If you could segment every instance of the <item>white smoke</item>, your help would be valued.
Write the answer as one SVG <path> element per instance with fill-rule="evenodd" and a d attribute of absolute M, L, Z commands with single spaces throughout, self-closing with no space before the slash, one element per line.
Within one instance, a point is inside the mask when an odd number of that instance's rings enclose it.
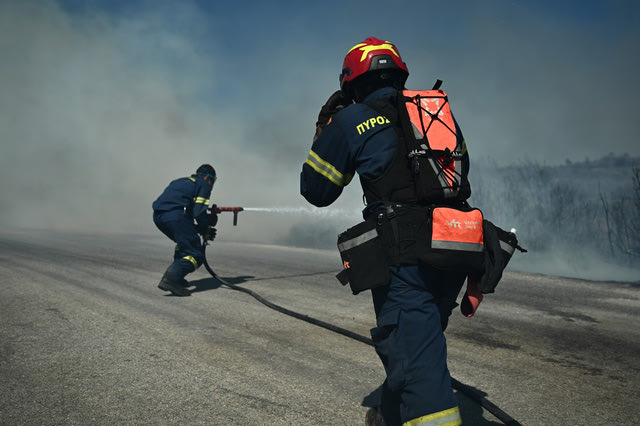
<path fill-rule="evenodd" d="M 344 52 L 369 35 L 396 42 L 411 71 L 407 86 L 415 89 L 429 87 L 437 77 L 443 79 L 474 161 L 484 156 L 503 164 L 523 159 L 558 164 L 569 158 L 597 158 L 610 150 L 640 155 L 635 138 L 640 129 L 633 115 L 638 94 L 638 28 L 635 2 L 615 2 L 588 25 L 569 14 L 563 19 L 549 19 L 549 11 L 531 2 L 485 3 L 410 2 L 404 5 L 405 18 L 372 33 L 371 23 L 379 20 L 378 10 L 389 5 L 380 1 L 293 3 L 282 9 L 255 2 L 250 6 L 209 2 L 83 2 L 3 0 L 0 4 L 0 182 L 0 225 L 16 226 L 157 233 L 151 220 L 151 203 L 172 179 L 191 174 L 202 162 L 214 165 L 219 177 L 212 195 L 212 203 L 265 209 L 240 213 L 238 228 L 222 215 L 218 237 L 248 241 L 331 245 L 337 234 L 360 220 L 361 194 L 354 180 L 336 204 L 324 209 L 311 208 L 299 194 L 299 171 L 310 147 L 317 111 L 336 87 Z M 430 16 L 428 37 L 416 35 L 415 28 L 425 26 L 424 16 Z"/>

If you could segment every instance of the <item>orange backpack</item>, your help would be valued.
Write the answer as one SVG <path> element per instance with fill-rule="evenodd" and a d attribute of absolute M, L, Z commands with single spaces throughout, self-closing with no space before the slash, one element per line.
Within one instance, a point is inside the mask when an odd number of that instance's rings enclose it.
<path fill-rule="evenodd" d="M 457 126 L 453 117 L 447 95 L 444 91 L 438 89 L 418 91 L 403 90 L 398 107 L 400 124 L 402 128 L 415 181 L 417 199 L 437 201 L 465 201 L 470 195 L 471 191 L 468 179 L 468 169 L 462 160 L 466 152 L 466 146 L 460 130 Z"/>

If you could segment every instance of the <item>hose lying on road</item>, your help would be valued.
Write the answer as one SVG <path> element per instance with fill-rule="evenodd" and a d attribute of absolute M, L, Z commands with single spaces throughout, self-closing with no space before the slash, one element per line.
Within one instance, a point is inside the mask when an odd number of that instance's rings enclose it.
<path fill-rule="evenodd" d="M 317 319 L 285 308 L 275 304 L 269 301 L 253 291 L 226 281 L 216 274 L 210 266 L 206 258 L 206 250 L 207 242 L 205 241 L 202 246 L 205 251 L 204 262 L 205 267 L 212 277 L 231 289 L 247 293 L 263 304 L 270 308 L 290 316 L 304 321 L 369 345 L 374 346 L 373 341 L 369 338 L 326 322 Z M 457 380 L 452 377 L 452 385 L 454 389 L 464 394 L 471 399 L 479 404 L 506 425 L 511 426 L 518 426 L 522 425 L 490 401 L 480 392 L 469 386 Z"/>

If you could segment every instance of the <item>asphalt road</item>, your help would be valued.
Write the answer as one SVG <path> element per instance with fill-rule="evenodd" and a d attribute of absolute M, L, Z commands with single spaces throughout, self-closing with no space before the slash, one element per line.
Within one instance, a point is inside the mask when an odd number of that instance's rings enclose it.
<path fill-rule="evenodd" d="M 191 275 L 193 295 L 185 298 L 173 297 L 155 287 L 171 257 L 172 245 L 163 236 L 96 235 L 3 229 L 0 233 L 0 425 L 174 424 L 189 425 L 362 425 L 366 408 L 361 405 L 385 378 L 380 362 L 370 346 L 269 309 L 248 295 L 222 286 L 202 268 Z M 451 375 L 484 395 L 523 425 L 578 425 L 639 424 L 640 414 L 640 285 L 595 282 L 507 272 L 496 293 L 486 298 L 473 319 L 454 311 L 447 334 Z M 279 305 L 367 336 L 374 322 L 368 294 L 354 296 L 333 277 L 340 267 L 337 252 L 216 241 L 209 251 L 210 263 L 221 277 L 256 292 Z M 494 417 L 458 391 L 464 424 L 468 425 L 502 424 Z"/>

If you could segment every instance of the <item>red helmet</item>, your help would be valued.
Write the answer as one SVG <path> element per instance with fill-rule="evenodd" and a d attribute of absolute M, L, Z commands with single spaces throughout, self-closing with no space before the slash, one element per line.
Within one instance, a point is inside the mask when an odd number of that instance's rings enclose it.
<path fill-rule="evenodd" d="M 384 69 L 400 69 L 403 80 L 403 84 L 409 74 L 407 66 L 402 60 L 394 44 L 373 37 L 369 37 L 364 41 L 351 48 L 345 57 L 342 72 L 340 75 L 340 87 L 344 90 L 345 84 L 370 71 Z"/>

